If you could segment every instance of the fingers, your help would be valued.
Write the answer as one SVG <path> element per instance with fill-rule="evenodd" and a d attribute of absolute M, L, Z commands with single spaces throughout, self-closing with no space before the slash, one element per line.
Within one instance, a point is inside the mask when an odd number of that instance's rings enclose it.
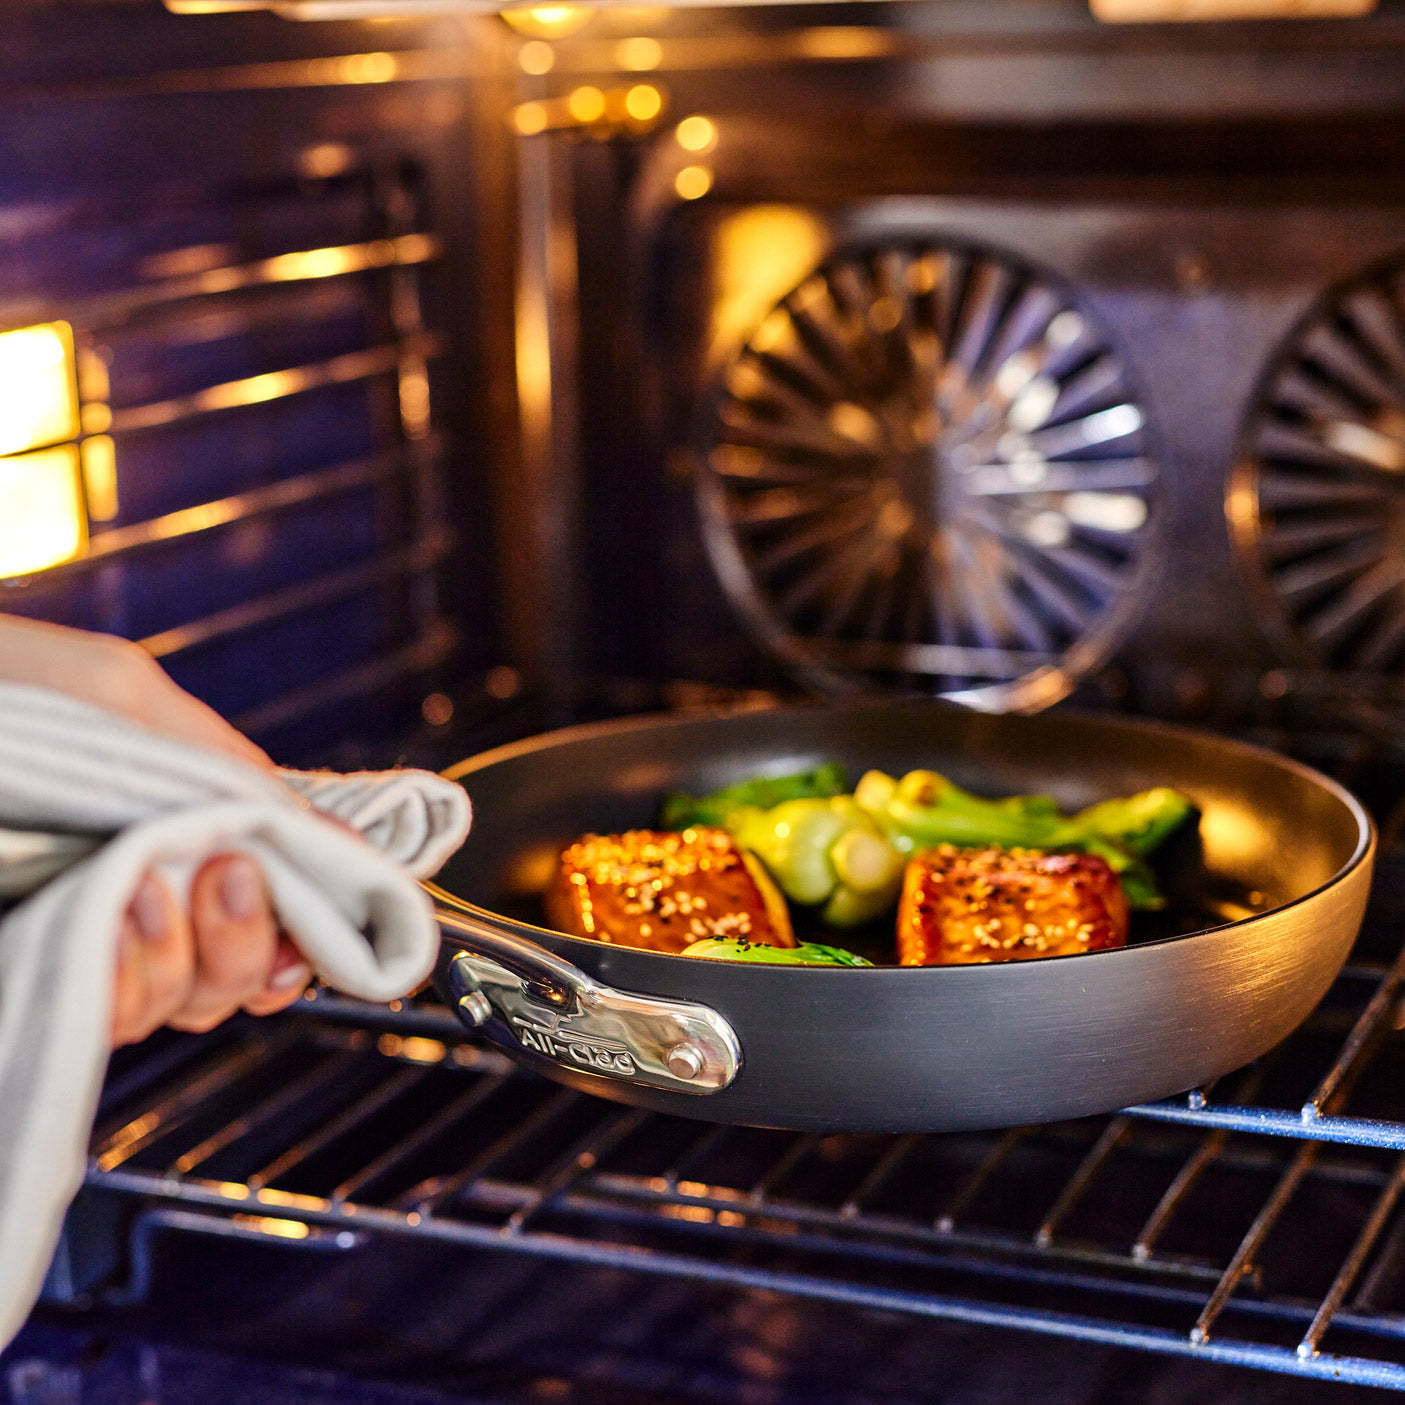
<path fill-rule="evenodd" d="M 113 1006 L 113 1045 L 141 1040 L 163 1023 L 188 1032 L 207 1032 L 241 1008 L 257 1015 L 272 1014 L 296 1002 L 310 981 L 311 969 L 291 941 L 277 927 L 258 867 L 244 855 L 228 854 L 211 859 L 196 873 L 191 889 L 188 916 L 164 883 L 148 874 L 129 903 L 121 932 Z"/>
<path fill-rule="evenodd" d="M 195 978 L 194 944 L 190 924 L 170 890 L 159 880 L 148 874 L 137 889 L 125 915 L 119 943 L 119 955 L 113 1002 L 112 1041 L 115 1046 L 139 1041 L 170 1019 L 188 1000 Z"/>
<path fill-rule="evenodd" d="M 262 1016 L 272 1014 L 289 1006 L 299 999 L 311 979 L 310 967 L 286 935 L 280 934 L 278 949 L 264 990 L 245 1003 L 243 1008 L 251 1014 Z"/>
<path fill-rule="evenodd" d="M 247 1003 L 265 993 L 279 948 L 279 937 L 257 865 L 243 855 L 223 855 L 206 862 L 196 874 L 191 888 L 190 909 L 194 935 L 195 978 L 187 1000 L 168 1021 L 177 1029 L 200 1032 L 214 1027 Z"/>

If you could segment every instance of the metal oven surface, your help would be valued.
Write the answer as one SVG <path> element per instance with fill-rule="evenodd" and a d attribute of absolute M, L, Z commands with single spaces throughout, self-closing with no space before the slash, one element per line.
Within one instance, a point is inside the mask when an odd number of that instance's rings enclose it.
<path fill-rule="evenodd" d="M 492 663 L 489 621 L 463 622 L 459 591 L 483 598 L 486 511 L 472 502 L 484 462 L 459 439 L 478 406 L 440 389 L 443 378 L 463 379 L 475 293 L 468 254 L 472 110 L 464 79 L 477 61 L 470 34 L 425 24 L 297 30 L 267 16 L 214 16 L 206 34 L 153 6 L 77 4 L 17 9 L 0 60 L 7 137 L 0 195 L 0 335 L 36 324 L 66 328 L 63 366 L 77 413 L 59 442 L 15 440 L 15 405 L 6 408 L 5 481 L 44 454 L 72 459 L 79 475 L 80 548 L 67 560 L 26 572 L 0 562 L 0 610 L 136 638 L 179 680 L 284 756 L 326 754 L 340 742 L 406 726 L 451 661 L 458 672 Z M 450 555 L 463 558 L 449 585 L 443 572 Z"/>
<path fill-rule="evenodd" d="M 612 66 L 625 31 L 610 17 L 556 43 L 551 71 L 518 79 L 524 217 L 554 240 L 524 246 L 522 286 L 542 315 L 519 330 L 552 371 L 553 399 L 529 409 L 540 432 L 537 501 L 554 505 L 550 556 L 527 550 L 511 568 L 528 596 L 554 586 L 538 645 L 560 670 L 767 685 L 787 677 L 830 692 L 856 683 L 971 695 L 986 706 L 1040 707 L 1078 684 L 1135 710 L 1192 718 L 1274 711 L 1291 695 L 1316 706 L 1338 686 L 1393 697 L 1399 609 L 1373 575 L 1373 545 L 1394 532 L 1393 451 L 1341 423 L 1393 425 L 1404 395 L 1394 352 L 1355 317 L 1364 300 L 1384 301 L 1373 333 L 1400 342 L 1398 259 L 1405 250 L 1405 194 L 1394 176 L 1399 91 L 1382 84 L 1382 52 L 1397 41 L 1393 11 L 1364 27 L 1103 30 L 1071 6 L 995 6 L 818 16 L 661 21 L 645 73 Z M 1058 449 L 1027 399 L 999 437 L 1002 381 L 1021 388 L 1021 355 L 1047 360 L 1062 309 L 1085 323 L 1086 345 L 1052 380 L 1066 393 L 1047 424 L 1091 442 Z M 622 97 L 644 83 L 665 105 L 650 121 L 573 118 L 568 98 L 582 84 Z M 950 492 L 968 442 L 978 455 L 968 491 Z M 940 387 L 954 363 L 973 390 L 966 403 Z M 950 322 L 929 307 L 933 279 L 951 301 Z M 1098 399 L 1084 373 L 1116 370 Z"/>
<path fill-rule="evenodd" d="M 1400 1043 L 1399 477 L 1404 10 L 1392 0 L 1363 22 L 1100 29 L 1077 0 L 806 7 L 702 15 L 610 8 L 572 34 L 512 31 L 499 22 L 288 26 L 270 17 L 72 2 L 17 10 L 7 33 L 0 329 L 56 318 L 75 330 L 90 549 L 81 560 L 5 584 L 0 607 L 132 634 L 287 758 L 428 759 L 453 715 L 472 739 L 441 761 L 570 719 L 760 687 L 1009 688 L 995 702 L 1036 706 L 1075 686 L 1099 704 L 1236 728 L 1325 766 L 1374 806 L 1387 851 L 1362 945 L 1304 1030 L 1251 1068 L 1189 1096 L 1078 1123 L 941 1137 L 815 1136 L 704 1128 L 550 1088 L 467 1043 L 442 1009 L 354 1007 L 322 993 L 287 1019 L 155 1042 L 115 1061 L 86 1190 L 50 1279 L 49 1306 L 4 1361 L 0 1389 L 29 1402 L 102 1398 L 677 1401 L 884 1405 L 933 1398 L 1138 1398 L 1153 1375 L 1165 1398 L 1318 1399 L 1324 1381 L 1405 1387 Z M 914 599 L 912 550 L 854 613 L 784 536 L 797 499 L 704 491 L 762 389 L 767 318 L 805 289 L 889 347 L 948 288 L 1007 399 L 1037 388 L 993 460 L 997 559 L 1028 563 L 1003 618 L 942 623 L 943 600 Z M 886 493 L 882 434 L 910 437 L 880 522 L 910 546 L 944 526 L 919 421 L 843 390 L 808 402 Z M 1123 431 L 1060 458 L 1030 405 L 1109 365 L 1100 400 L 1062 418 Z M 1001 335 L 1017 310 L 1044 354 L 1076 327 L 1097 332 L 1065 366 Z M 784 645 L 819 635 L 827 597 L 832 649 L 816 666 Z M 1083 585 L 1041 574 L 1073 542 Z"/>

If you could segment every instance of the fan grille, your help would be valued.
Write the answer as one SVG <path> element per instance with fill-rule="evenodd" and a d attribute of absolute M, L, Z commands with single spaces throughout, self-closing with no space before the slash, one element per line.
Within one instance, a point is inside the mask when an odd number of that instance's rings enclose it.
<path fill-rule="evenodd" d="M 1243 556 L 1273 605 L 1282 631 L 1300 659 L 1310 664 L 1370 676 L 1398 672 L 1405 663 L 1405 256 L 1336 287 L 1296 329 L 1274 362 L 1247 419 L 1244 443 L 1227 498 L 1231 529 Z"/>
<path fill-rule="evenodd" d="M 1105 656 L 1124 622 L 1148 537 L 1156 466 L 1146 450 L 1145 412 L 1129 392 L 1124 365 L 1082 310 L 1053 281 L 1002 255 L 938 241 L 851 249 L 831 258 L 776 306 L 724 371 L 705 438 L 700 503 L 709 549 L 728 594 L 758 635 L 824 692 L 893 686 L 939 693 L 989 708 L 1036 707 L 1055 701 Z"/>

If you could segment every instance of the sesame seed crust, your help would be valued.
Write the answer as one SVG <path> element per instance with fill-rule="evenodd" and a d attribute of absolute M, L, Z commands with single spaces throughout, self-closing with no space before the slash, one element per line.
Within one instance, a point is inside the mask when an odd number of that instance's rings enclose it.
<path fill-rule="evenodd" d="M 964 849 L 945 844 L 913 857 L 906 871 L 897 924 L 897 943 L 900 965 L 976 964 L 1075 954 L 1125 945 L 1128 926 L 1128 906 L 1118 881 L 1104 860 L 1095 856 L 1000 848 Z"/>
<path fill-rule="evenodd" d="M 773 921 L 755 875 L 726 830 L 700 826 L 677 832 L 639 830 L 611 835 L 585 835 L 561 854 L 556 879 L 543 896 L 549 922 L 561 932 L 617 944 L 673 953 L 705 938 L 746 938 L 772 946 L 794 947 L 794 935 Z"/>

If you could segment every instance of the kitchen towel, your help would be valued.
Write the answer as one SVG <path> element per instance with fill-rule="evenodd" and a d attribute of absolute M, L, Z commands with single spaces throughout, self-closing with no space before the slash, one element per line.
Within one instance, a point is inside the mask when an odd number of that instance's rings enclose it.
<path fill-rule="evenodd" d="M 346 994 L 379 1002 L 405 994 L 429 975 L 438 949 L 438 931 L 429 899 L 414 880 L 434 873 L 464 839 L 472 816 L 462 788 L 429 773 L 408 770 L 374 773 L 267 772 L 236 757 L 193 746 L 49 689 L 0 683 L 0 824 L 21 829 L 75 831 L 106 837 L 102 845 L 13 908 L 0 921 L 0 1347 L 17 1332 L 37 1296 L 69 1202 L 82 1183 L 92 1122 L 107 1062 L 117 947 L 123 915 L 145 871 L 154 869 L 182 896 L 201 861 L 219 852 L 244 852 L 261 866 L 278 920 L 319 976 Z"/>

